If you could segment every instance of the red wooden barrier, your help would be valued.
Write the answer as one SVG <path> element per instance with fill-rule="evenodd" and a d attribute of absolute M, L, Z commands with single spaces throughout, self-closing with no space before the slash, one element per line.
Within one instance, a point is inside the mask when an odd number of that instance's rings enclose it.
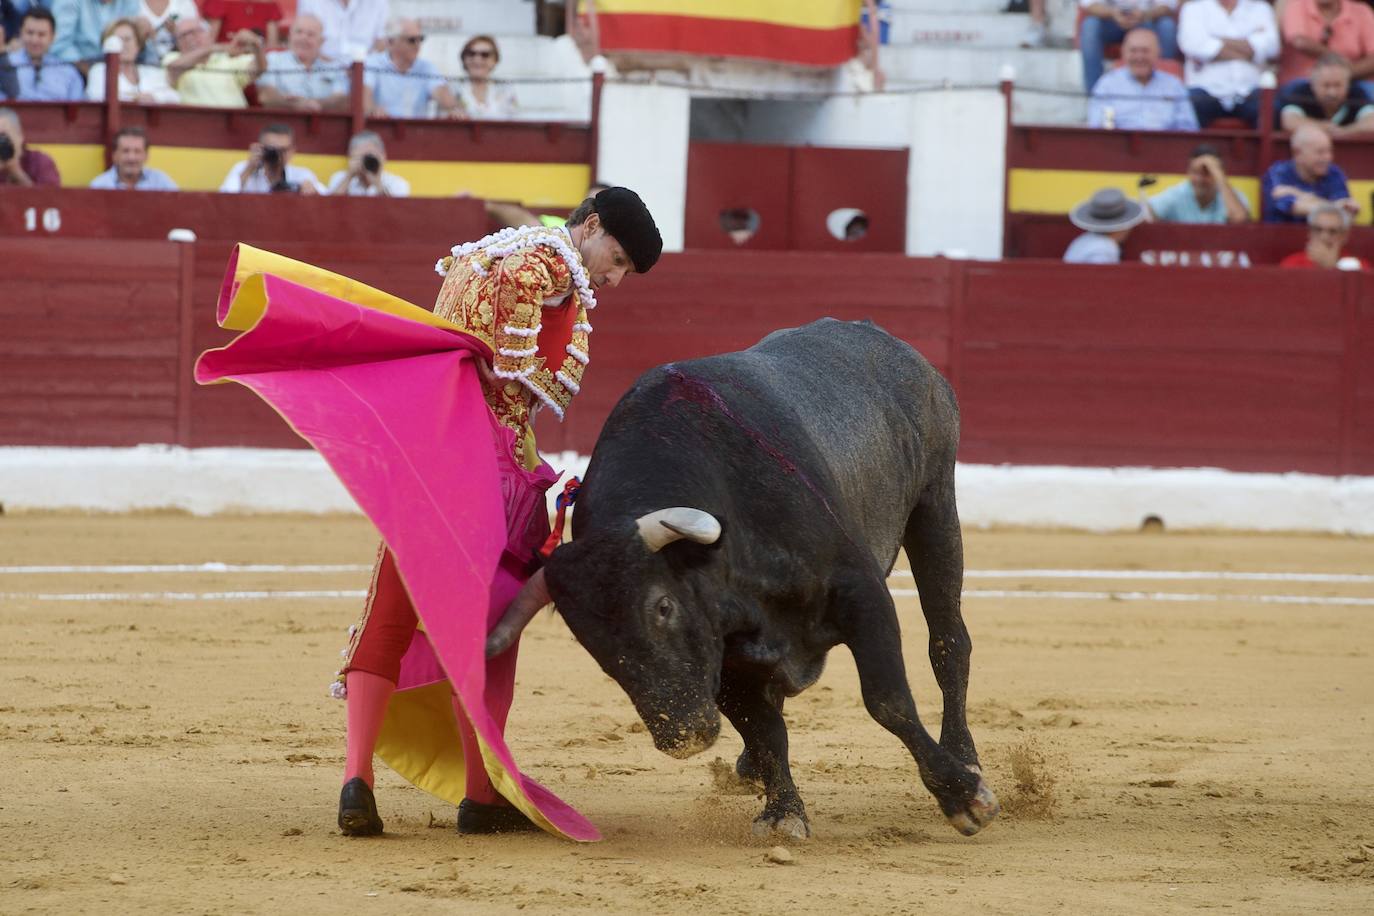
<path fill-rule="evenodd" d="M 905 250 L 908 151 L 693 142 L 689 145 L 685 239 L 688 248 L 699 249 L 786 250 L 901 253 Z M 827 215 L 844 208 L 862 211 L 868 220 L 864 236 L 848 240 L 836 238 L 827 227 Z M 756 234 L 741 244 L 730 239 L 721 223 L 722 211 L 746 209 L 756 211 L 759 221 Z"/>
<path fill-rule="evenodd" d="M 1138 226 L 1123 245 L 1123 260 L 1175 266 L 1252 266 L 1278 263 L 1285 256 L 1304 249 L 1307 239 L 1306 225 L 1253 223 L 1236 226 L 1194 225 L 1174 223 L 1155 223 Z M 1009 257 L 1059 260 L 1071 241 L 1083 232 L 1061 215 L 1014 213 L 1008 219 L 1007 253 Z M 1374 227 L 1353 227 L 1348 252 L 1374 262 Z"/>
<path fill-rule="evenodd" d="M 1043 261 L 963 262 L 881 255 L 700 252 L 666 256 L 652 273 L 605 292 L 593 317 L 592 366 L 567 424 L 541 419 L 540 444 L 547 451 L 589 451 L 609 409 L 638 374 L 653 365 L 751 345 L 767 332 L 825 316 L 874 320 L 918 347 L 953 381 L 961 399 L 964 461 L 1104 465 L 1215 466 L 1239 470 L 1374 474 L 1374 275 L 1311 271 L 1166 269 L 1143 266 L 1078 267 Z M 229 244 L 0 238 L 5 281 L 0 299 L 0 444 L 105 445 L 168 441 L 192 445 L 299 446 L 274 413 L 234 386 L 195 390 L 188 369 L 192 354 L 229 338 L 213 324 L 212 307 Z M 439 282 L 427 263 L 408 268 L 416 245 L 299 243 L 274 248 L 348 273 L 419 303 L 431 302 Z"/>
<path fill-rule="evenodd" d="M 331 242 L 364 243 L 413 243 L 416 247 L 409 257 L 419 264 L 436 261 L 452 244 L 486 234 L 488 221 L 482 201 L 474 198 L 430 199 L 417 198 L 309 197 L 294 195 L 239 195 L 208 192 L 138 193 L 81 189 L 15 188 L 0 193 L 0 236 L 105 239 L 165 239 L 171 228 L 190 228 L 202 239 L 240 240 L 249 239 L 272 243 L 327 237 Z"/>

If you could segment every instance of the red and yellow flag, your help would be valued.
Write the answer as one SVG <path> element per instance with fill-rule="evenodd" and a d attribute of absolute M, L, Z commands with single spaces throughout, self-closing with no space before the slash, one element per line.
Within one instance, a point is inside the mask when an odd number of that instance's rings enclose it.
<path fill-rule="evenodd" d="M 861 0 L 595 0 L 602 48 L 608 51 L 667 52 L 694 55 L 750 58 L 816 66 L 839 66 L 855 55 Z"/>

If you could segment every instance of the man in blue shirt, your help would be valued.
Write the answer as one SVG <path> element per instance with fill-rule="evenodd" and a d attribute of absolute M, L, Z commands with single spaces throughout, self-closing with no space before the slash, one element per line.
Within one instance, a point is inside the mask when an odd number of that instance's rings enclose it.
<path fill-rule="evenodd" d="M 74 66 L 60 61 L 48 51 L 54 43 L 56 28 L 53 14 L 45 8 L 36 6 L 27 10 L 23 16 L 20 31 L 21 48 L 10 53 L 8 59 L 15 72 L 18 90 L 17 99 L 25 101 L 59 101 L 80 100 L 84 98 L 84 82 Z"/>
<path fill-rule="evenodd" d="M 1351 197 L 1343 171 L 1334 163 L 1331 137 L 1319 126 L 1310 123 L 1299 126 L 1289 141 L 1294 158 L 1274 163 L 1262 178 L 1262 207 L 1264 222 L 1303 222 L 1316 207 L 1328 201 L 1339 205 L 1353 216 L 1359 213 L 1359 204 Z"/>
<path fill-rule="evenodd" d="M 177 187 L 170 177 L 158 170 L 145 167 L 149 146 L 146 133 L 142 127 L 125 127 L 115 134 L 112 158 L 114 165 L 91 181 L 90 187 L 94 189 L 119 190 L 125 189 L 151 191 L 177 191 Z"/>
<path fill-rule="evenodd" d="M 1187 180 L 1149 197 L 1147 201 L 1147 218 L 1161 221 L 1200 224 L 1241 224 L 1249 221 L 1249 204 L 1245 197 L 1229 184 L 1218 151 L 1209 144 L 1202 144 L 1193 151 L 1187 168 Z"/>
<path fill-rule="evenodd" d="M 51 8 L 57 24 L 57 37 L 50 52 L 58 59 L 76 65 L 83 73 L 102 56 L 101 37 L 105 28 L 112 22 L 121 18 L 137 19 L 140 15 L 141 0 L 53 0 Z"/>
<path fill-rule="evenodd" d="M 394 18 L 386 26 L 386 50 L 369 56 L 365 61 L 364 85 L 367 98 L 367 109 L 372 117 L 428 118 L 428 103 L 432 97 L 436 102 L 441 116 L 456 117 L 461 115 L 461 106 L 444 78 L 430 62 L 417 59 L 424 36 L 416 19 Z"/>
<path fill-rule="evenodd" d="M 1137 28 L 1126 34 L 1122 47 L 1124 66 L 1108 71 L 1096 83 L 1092 90 L 1088 121 L 1089 127 L 1134 130 L 1165 130 L 1194 131 L 1198 129 L 1198 122 L 1186 88 L 1178 78 L 1157 68 L 1160 52 L 1159 42 L 1154 32 L 1146 28 Z"/>

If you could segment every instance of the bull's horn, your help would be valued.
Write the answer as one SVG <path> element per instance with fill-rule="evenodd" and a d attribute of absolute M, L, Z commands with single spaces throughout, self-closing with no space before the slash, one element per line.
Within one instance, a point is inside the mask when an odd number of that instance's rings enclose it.
<path fill-rule="evenodd" d="M 532 575 L 505 611 L 501 619 L 489 634 L 486 643 L 486 656 L 490 658 L 505 652 L 519 637 L 523 629 L 543 607 L 551 603 L 551 599 L 546 581 L 545 570 L 541 568 Z"/>
<path fill-rule="evenodd" d="M 674 507 L 655 511 L 640 517 L 636 523 L 640 535 L 650 551 L 657 552 L 667 545 L 684 538 L 700 544 L 711 544 L 716 542 L 721 534 L 721 526 L 718 520 L 709 513 L 691 507 Z"/>

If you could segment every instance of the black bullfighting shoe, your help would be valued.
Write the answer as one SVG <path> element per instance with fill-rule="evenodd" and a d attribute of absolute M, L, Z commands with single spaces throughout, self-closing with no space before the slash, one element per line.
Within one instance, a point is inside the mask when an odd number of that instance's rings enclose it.
<path fill-rule="evenodd" d="M 372 789 L 358 776 L 347 782 L 342 788 L 339 802 L 338 825 L 341 832 L 347 836 L 369 836 L 383 834 L 383 823 L 378 813 Z"/>
<path fill-rule="evenodd" d="M 480 834 L 537 831 L 541 829 L 518 809 L 508 804 L 485 804 L 464 798 L 458 808 L 457 829 L 460 834 Z"/>

